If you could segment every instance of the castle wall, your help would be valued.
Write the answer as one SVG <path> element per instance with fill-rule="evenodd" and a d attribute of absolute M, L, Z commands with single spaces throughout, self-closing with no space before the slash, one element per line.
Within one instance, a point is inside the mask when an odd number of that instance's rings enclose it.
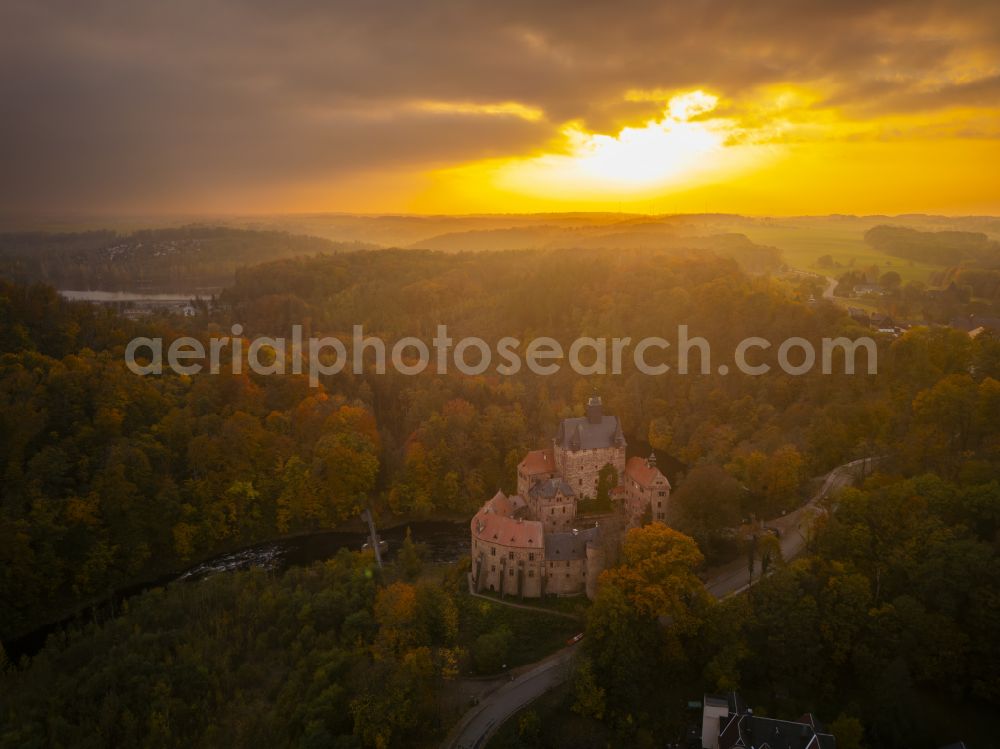
<path fill-rule="evenodd" d="M 598 544 L 591 543 L 587 545 L 585 565 L 585 591 L 588 599 L 594 600 L 597 592 L 597 584 L 599 576 L 606 566 L 606 562 L 604 549 Z"/>
<path fill-rule="evenodd" d="M 585 558 L 562 561 L 546 561 L 545 595 L 575 595 L 584 592 L 586 585 L 587 567 Z"/>
<path fill-rule="evenodd" d="M 509 546 L 495 542 L 473 538 L 471 550 L 471 557 L 473 561 L 474 584 L 477 591 L 489 591 L 511 595 L 523 595 L 527 597 L 537 597 L 541 595 L 544 551 L 540 550 Z"/>
<path fill-rule="evenodd" d="M 554 447 L 555 461 L 561 471 L 563 478 L 580 498 L 596 497 L 600 470 L 606 465 L 611 464 L 617 470 L 619 483 L 623 480 L 625 465 L 625 447 L 615 447 L 575 450 L 564 450 L 556 443 Z"/>
<path fill-rule="evenodd" d="M 626 509 L 630 525 L 638 525 L 646 511 L 649 507 L 652 521 L 666 522 L 670 492 L 670 484 L 663 478 L 658 478 L 650 487 L 644 487 L 626 476 L 626 487 L 627 505 Z"/>
<path fill-rule="evenodd" d="M 571 530 L 574 526 L 578 501 L 573 497 L 565 497 L 560 495 L 553 499 L 540 499 L 536 497 L 529 498 L 529 507 L 533 518 L 542 522 L 545 532 L 563 532 Z"/>
<path fill-rule="evenodd" d="M 597 580 L 606 563 L 604 548 L 586 539 L 551 538 L 545 534 L 568 533 L 575 529 L 578 499 L 596 496 L 601 469 L 610 464 L 617 472 L 619 485 L 624 487 L 626 462 L 624 439 L 617 421 L 602 420 L 599 399 L 595 398 L 588 404 L 587 425 L 579 419 L 568 420 L 576 424 L 572 445 L 620 443 L 598 448 L 564 449 L 558 439 L 553 441 L 552 451 L 540 450 L 529 453 L 518 466 L 518 495 L 509 498 L 500 493 L 488 502 L 472 521 L 472 578 L 476 590 L 528 597 L 587 594 L 591 599 L 596 594 Z M 636 498 L 649 502 L 636 485 L 634 499 L 626 492 L 631 505 Z M 560 479 L 560 486 L 537 484 L 550 479 Z M 546 548 L 553 555 L 564 559 L 546 559 Z M 600 433 L 601 428 L 613 429 L 615 433 Z M 588 428 L 599 429 L 597 438 Z M 561 435 L 565 427 L 565 420 L 559 429 Z"/>

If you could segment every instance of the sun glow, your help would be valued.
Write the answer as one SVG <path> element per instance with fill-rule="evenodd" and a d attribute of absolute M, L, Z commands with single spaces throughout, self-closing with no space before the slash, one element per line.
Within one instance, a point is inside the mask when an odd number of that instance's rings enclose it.
<path fill-rule="evenodd" d="M 641 126 L 624 128 L 614 135 L 588 132 L 580 123 L 571 123 L 562 128 L 560 143 L 555 144 L 554 152 L 505 162 L 496 170 L 495 183 L 500 188 L 523 194 L 547 194 L 580 195 L 621 194 L 638 195 L 684 182 L 688 184 L 707 173 L 733 167 L 742 159 L 728 160 L 726 152 L 737 153 L 725 145 L 732 134 L 732 123 L 724 118 L 707 117 L 719 104 L 718 96 L 699 90 L 672 96 L 658 119 L 650 119 Z"/>
<path fill-rule="evenodd" d="M 502 204 L 504 211 L 570 210 L 711 211 L 754 213 L 765 215 L 826 212 L 995 211 L 997 193 L 992 172 L 981 165 L 998 163 L 997 107 L 954 107 L 931 114 L 920 110 L 869 117 L 852 109 L 829 104 L 836 92 L 784 82 L 722 95 L 703 90 L 675 91 L 630 89 L 603 110 L 619 117 L 639 107 L 655 107 L 656 115 L 612 129 L 593 128 L 577 120 L 553 126 L 553 137 L 533 153 L 481 159 L 429 170 L 407 206 L 409 210 L 428 212 L 492 211 Z M 549 112 L 538 121 L 549 123 Z"/>

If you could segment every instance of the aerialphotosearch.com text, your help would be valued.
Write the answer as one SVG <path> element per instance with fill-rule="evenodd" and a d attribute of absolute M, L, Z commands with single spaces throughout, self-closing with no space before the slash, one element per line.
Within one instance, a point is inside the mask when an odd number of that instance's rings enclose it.
<path fill-rule="evenodd" d="M 712 347 L 706 338 L 690 334 L 687 325 L 679 325 L 673 342 L 657 335 L 633 341 L 631 337 L 579 337 L 566 346 L 555 338 L 543 336 L 524 341 L 508 335 L 491 344 L 475 335 L 455 340 L 448 335 L 447 325 L 440 325 L 430 342 L 409 335 L 389 343 L 378 337 L 365 335 L 362 325 L 354 325 L 350 340 L 329 336 L 303 338 L 301 325 L 293 325 L 291 338 L 265 336 L 242 338 L 243 328 L 238 324 L 231 327 L 231 335 L 208 338 L 208 345 L 193 337 L 176 337 L 165 349 L 163 338 L 136 337 L 126 346 L 125 359 L 128 368 L 138 375 L 162 374 L 165 365 L 177 375 L 229 372 L 242 373 L 244 365 L 258 375 L 307 374 L 311 386 L 317 386 L 322 376 L 333 376 L 349 368 L 355 375 L 370 372 L 385 374 L 389 366 L 402 375 L 419 375 L 433 365 L 432 373 L 447 374 L 451 369 L 473 377 L 491 371 L 504 376 L 516 375 L 525 369 L 540 376 L 554 375 L 566 365 L 581 376 L 620 374 L 629 366 L 646 375 L 731 373 L 730 362 L 712 365 Z M 877 347 L 873 338 L 823 338 L 818 345 L 802 337 L 790 337 L 776 344 L 757 335 L 742 339 L 735 347 L 729 360 L 739 373 L 756 377 L 772 371 L 771 359 L 780 371 L 797 377 L 817 370 L 822 374 L 854 374 L 860 352 L 868 375 L 877 373 Z"/>

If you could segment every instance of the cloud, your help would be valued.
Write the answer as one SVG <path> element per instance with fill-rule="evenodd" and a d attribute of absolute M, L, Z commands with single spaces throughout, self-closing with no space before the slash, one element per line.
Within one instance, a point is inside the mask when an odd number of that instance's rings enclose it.
<path fill-rule="evenodd" d="M 0 9 L 0 208 L 137 210 L 185 204 L 185 195 L 197 196 L 195 208 L 234 204 L 253 185 L 253 199 L 282 207 L 289 186 L 342 179 L 367 172 L 429 169 L 486 158 L 540 153 L 569 121 L 592 133 L 613 133 L 662 112 L 663 102 L 634 95 L 702 89 L 718 94 L 736 118 L 767 118 L 745 94 L 772 86 L 802 87 L 818 93 L 818 99 L 793 112 L 786 106 L 784 137 L 821 137 L 823 127 L 808 129 L 809 117 L 835 107 L 858 119 L 990 105 L 997 95 L 1000 58 L 1000 3 L 925 0 L 818 2 L 775 0 L 600 3 L 578 2 L 347 1 L 177 0 L 167 3 L 138 0 L 7 0 Z"/>

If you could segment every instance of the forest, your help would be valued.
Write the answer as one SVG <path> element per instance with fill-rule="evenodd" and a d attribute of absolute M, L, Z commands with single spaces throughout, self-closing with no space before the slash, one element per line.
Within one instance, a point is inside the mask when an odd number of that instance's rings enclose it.
<path fill-rule="evenodd" d="M 933 705 L 965 704 L 987 716 L 1000 705 L 1000 596 L 996 560 L 1000 506 L 1000 340 L 939 327 L 916 327 L 900 338 L 877 336 L 879 374 L 641 375 L 581 378 L 567 369 L 554 376 L 336 374 L 310 389 L 304 376 L 220 375 L 135 377 L 123 365 L 124 346 L 134 335 L 207 337 L 239 321 L 247 335 L 286 335 L 295 323 L 312 335 L 347 336 L 354 323 L 390 341 L 406 335 L 430 337 L 439 322 L 459 336 L 658 336 L 686 323 L 723 361 L 743 337 L 854 337 L 870 334 L 820 295 L 821 279 L 751 275 L 732 259 L 691 251 L 578 249 L 446 254 L 419 250 L 362 251 L 295 257 L 242 268 L 207 316 L 127 321 L 101 309 L 62 300 L 48 285 L 0 284 L 0 462 L 3 472 L 0 524 L 0 637 L 6 640 L 74 611 L 114 589 L 252 541 L 350 522 L 369 504 L 384 523 L 428 516 L 463 520 L 498 488 L 513 491 L 516 465 L 525 450 L 538 447 L 596 391 L 624 424 L 630 455 L 657 451 L 675 488 L 670 528 L 655 524 L 626 538 L 619 566 L 607 571 L 586 623 L 585 652 L 563 717 L 595 725 L 592 736 L 643 747 L 680 728 L 686 718 L 672 708 L 707 691 L 739 689 L 772 715 L 811 709 L 873 747 L 923 746 Z M 121 745 L 216 745 L 220 736 L 263 736 L 268 745 L 391 746 L 436 741 L 447 727 L 437 695 L 507 635 L 500 631 L 482 643 L 463 626 L 464 599 L 450 583 L 444 598 L 412 581 L 379 578 L 364 556 L 343 555 L 326 564 L 273 576 L 251 571 L 142 595 L 122 616 L 57 637 L 33 660 L 5 666 L 0 734 L 5 745 Z M 801 503 L 813 477 L 857 457 L 878 456 L 879 472 L 862 488 L 840 496 L 799 561 L 767 557 L 772 572 L 746 595 L 714 603 L 695 577 L 707 566 L 746 553 L 729 532 L 748 517 L 769 518 Z"/>
<path fill-rule="evenodd" d="M 73 232 L 32 232 L 0 233 L 0 276 L 23 283 L 41 282 L 63 289 L 88 290 L 201 293 L 207 295 L 231 282 L 236 268 L 261 261 L 304 254 L 362 249 L 365 245 L 355 242 L 340 242 L 277 231 L 254 231 L 225 227 L 193 225 L 166 229 L 139 229 L 126 233 L 109 230 L 96 230 Z"/>

